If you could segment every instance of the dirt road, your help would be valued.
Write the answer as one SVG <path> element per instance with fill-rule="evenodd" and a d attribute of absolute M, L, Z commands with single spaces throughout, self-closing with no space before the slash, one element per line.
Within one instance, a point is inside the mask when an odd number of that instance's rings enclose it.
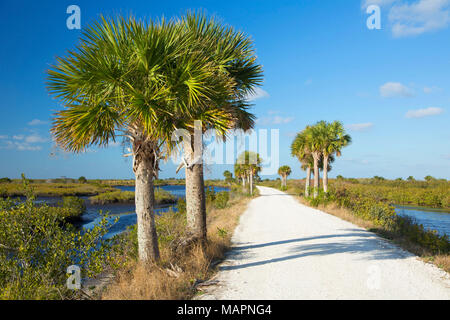
<path fill-rule="evenodd" d="M 200 299 L 386 299 L 450 299 L 450 278 L 445 272 L 430 264 L 426 264 L 414 256 L 380 238 L 374 234 L 331 215 L 302 205 L 293 197 L 274 189 L 259 186 L 261 196 L 251 201 L 247 210 L 243 215 L 233 237 L 234 248 L 220 267 L 220 271 L 216 278 L 218 285 L 210 288 Z"/>

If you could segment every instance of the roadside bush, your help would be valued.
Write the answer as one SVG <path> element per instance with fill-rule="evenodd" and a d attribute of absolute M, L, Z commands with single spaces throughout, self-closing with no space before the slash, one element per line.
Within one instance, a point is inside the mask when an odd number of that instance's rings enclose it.
<path fill-rule="evenodd" d="M 382 230 L 405 238 L 409 241 L 422 247 L 427 249 L 436 254 L 446 254 L 450 252 L 450 242 L 447 235 L 441 236 L 435 231 L 426 230 L 423 226 L 418 224 L 411 218 L 397 215 L 394 207 L 376 193 L 367 193 L 359 189 L 340 188 L 332 191 L 330 196 L 326 199 L 320 194 L 318 198 L 309 200 L 313 204 L 325 204 L 329 201 L 333 201 L 341 207 L 350 209 L 353 214 L 365 220 L 372 222 Z"/>
<path fill-rule="evenodd" d="M 217 192 L 214 203 L 215 208 L 219 209 L 223 209 L 226 208 L 230 198 L 229 192 L 226 191 L 222 191 L 218 193 Z"/>

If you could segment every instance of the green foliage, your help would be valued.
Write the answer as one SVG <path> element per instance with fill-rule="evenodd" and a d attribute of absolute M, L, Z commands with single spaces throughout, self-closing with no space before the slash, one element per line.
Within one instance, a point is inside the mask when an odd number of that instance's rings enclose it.
<path fill-rule="evenodd" d="M 448 236 L 441 236 L 435 231 L 426 230 L 423 226 L 418 224 L 410 218 L 397 215 L 395 212 L 395 208 L 378 193 L 379 189 L 374 192 L 373 187 L 360 185 L 352 187 L 348 185 L 343 186 L 339 186 L 331 192 L 328 198 L 323 198 L 322 194 L 316 199 L 311 200 L 312 204 L 326 204 L 331 201 L 333 201 L 342 207 L 348 208 L 355 215 L 365 220 L 372 222 L 382 230 L 386 232 L 395 234 L 406 238 L 410 241 L 427 249 L 436 254 L 446 254 L 450 252 L 450 242 Z"/>
<path fill-rule="evenodd" d="M 122 191 L 118 190 L 116 191 L 103 193 L 96 196 L 90 197 L 89 200 L 94 204 L 99 204 L 122 203 L 134 203 L 135 199 L 135 193 L 132 191 Z M 154 191 L 155 204 L 159 205 L 168 204 L 172 204 L 176 203 L 176 197 L 169 192 L 160 188 L 156 188 Z"/>
<path fill-rule="evenodd" d="M 78 178 L 78 182 L 81 183 L 87 183 L 87 179 L 83 176 L 82 176 Z"/>
<path fill-rule="evenodd" d="M 227 234 L 228 236 L 228 231 L 225 229 L 217 227 L 217 230 L 219 237 L 224 238 L 226 238 Z"/>
<path fill-rule="evenodd" d="M 230 171 L 226 170 L 227 171 L 224 171 L 223 175 L 225 179 L 226 182 L 230 184 L 232 183 L 234 179 L 233 180 L 233 175 Z"/>
<path fill-rule="evenodd" d="M 55 209 L 45 205 L 37 206 L 33 204 L 33 197 L 30 193 L 27 201 L 18 204 L 9 199 L 0 201 L 0 299 L 65 299 L 76 298 L 80 292 L 68 290 L 65 283 L 68 277 L 66 273 L 67 268 L 72 265 L 78 265 L 82 271 L 82 277 L 94 277 L 109 267 L 117 267 L 122 261 L 118 259 L 119 247 L 117 242 L 104 240 L 105 235 L 113 223 L 106 216 L 94 229 L 78 231 L 61 217 Z M 23 185 L 28 188 L 27 181 Z"/>
<path fill-rule="evenodd" d="M 63 197 L 61 207 L 70 211 L 70 213 L 69 217 L 73 218 L 80 217 L 86 210 L 86 206 L 84 200 L 80 198 L 73 196 L 69 196 L 67 197 Z"/>
<path fill-rule="evenodd" d="M 186 202 L 185 198 L 179 198 L 177 201 L 177 203 L 176 207 L 178 212 L 182 214 L 185 214 L 186 212 Z"/>
<path fill-rule="evenodd" d="M 223 209 L 227 207 L 230 197 L 230 193 L 227 191 L 222 191 L 218 193 L 217 193 L 215 198 L 214 205 L 217 209 Z"/>
<path fill-rule="evenodd" d="M 12 181 L 12 180 L 6 177 L 2 178 L 0 178 L 0 183 L 11 183 Z"/>
<path fill-rule="evenodd" d="M 205 193 L 205 198 L 207 203 L 214 203 L 214 202 L 216 198 L 216 193 L 214 188 L 213 186 L 211 187 L 207 187 Z"/>

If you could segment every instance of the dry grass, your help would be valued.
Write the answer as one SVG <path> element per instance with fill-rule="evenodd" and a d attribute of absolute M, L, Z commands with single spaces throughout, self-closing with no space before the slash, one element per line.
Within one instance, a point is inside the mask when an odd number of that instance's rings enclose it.
<path fill-rule="evenodd" d="M 239 221 L 240 216 L 246 209 L 249 199 L 240 197 L 231 200 L 228 208 L 222 209 L 208 208 L 208 243 L 203 247 L 197 245 L 182 254 L 176 254 L 167 243 L 160 243 L 161 257 L 161 262 L 155 265 L 145 267 L 135 262 L 117 274 L 116 279 L 101 295 L 101 299 L 108 300 L 167 300 L 190 299 L 198 292 L 195 285 L 212 277 L 215 272 L 214 265 L 223 258 L 225 253 L 229 248 L 232 234 Z"/>
<path fill-rule="evenodd" d="M 434 264 L 445 271 L 450 273 L 450 255 L 435 255 L 428 250 L 414 243 L 403 237 L 381 229 L 371 222 L 356 216 L 348 209 L 340 207 L 333 203 L 326 206 L 320 205 L 316 208 L 322 211 L 335 216 L 352 223 L 372 232 L 373 232 L 382 237 L 392 241 L 404 249 L 416 255 L 424 261 Z M 309 204 L 303 197 L 298 198 L 299 202 L 309 207 Z"/>

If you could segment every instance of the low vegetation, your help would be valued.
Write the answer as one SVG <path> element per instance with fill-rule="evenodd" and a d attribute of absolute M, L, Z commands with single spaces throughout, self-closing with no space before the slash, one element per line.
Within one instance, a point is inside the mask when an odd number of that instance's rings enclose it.
<path fill-rule="evenodd" d="M 0 299 L 72 299 L 81 298 L 82 292 L 69 290 L 66 284 L 68 278 L 67 267 L 77 264 L 82 270 L 82 277 L 94 277 L 102 272 L 119 266 L 122 260 L 120 246 L 116 242 L 104 240 L 104 236 L 113 223 L 106 217 L 94 228 L 90 230 L 77 231 L 66 219 L 61 213 L 61 208 L 51 207 L 45 205 L 35 206 L 31 187 L 26 186 L 27 201 L 18 203 L 8 199 L 0 199 Z M 62 210 L 70 209 L 69 205 L 75 202 L 79 204 L 75 199 L 65 199 Z"/>
<path fill-rule="evenodd" d="M 53 197 L 76 196 L 88 196 L 97 195 L 101 193 L 110 192 L 116 190 L 116 189 L 106 186 L 100 183 L 90 183 L 68 182 L 69 183 L 55 182 L 35 181 L 30 183 L 34 190 L 36 196 L 41 197 Z M 0 197 L 24 197 L 25 193 L 22 187 L 22 182 L 15 180 L 11 182 L 0 182 Z"/>
<path fill-rule="evenodd" d="M 237 191 L 215 193 L 212 189 L 208 190 L 207 210 L 208 240 L 203 246 L 197 243 L 186 248 L 181 244 L 186 235 L 185 201 L 180 199 L 177 206 L 178 212 L 170 211 L 161 216 L 156 218 L 156 222 L 160 248 L 161 258 L 159 262 L 148 266 L 139 263 L 137 259 L 137 251 L 136 228 L 134 227 L 125 236 L 128 244 L 127 251 L 132 261 L 127 268 L 121 270 L 117 273 L 116 280 L 101 293 L 101 299 L 189 299 L 201 292 L 202 283 L 210 278 L 215 272 L 215 267 L 229 248 L 233 231 L 237 225 L 241 214 L 245 209 L 249 199 Z"/>
<path fill-rule="evenodd" d="M 100 204 L 123 203 L 134 203 L 135 199 L 135 193 L 131 191 L 125 191 L 115 190 L 117 191 L 108 192 L 100 194 L 99 195 L 90 197 L 89 199 L 92 204 Z M 158 205 L 173 204 L 177 202 L 177 198 L 169 192 L 159 188 L 154 189 L 155 203 Z"/>

